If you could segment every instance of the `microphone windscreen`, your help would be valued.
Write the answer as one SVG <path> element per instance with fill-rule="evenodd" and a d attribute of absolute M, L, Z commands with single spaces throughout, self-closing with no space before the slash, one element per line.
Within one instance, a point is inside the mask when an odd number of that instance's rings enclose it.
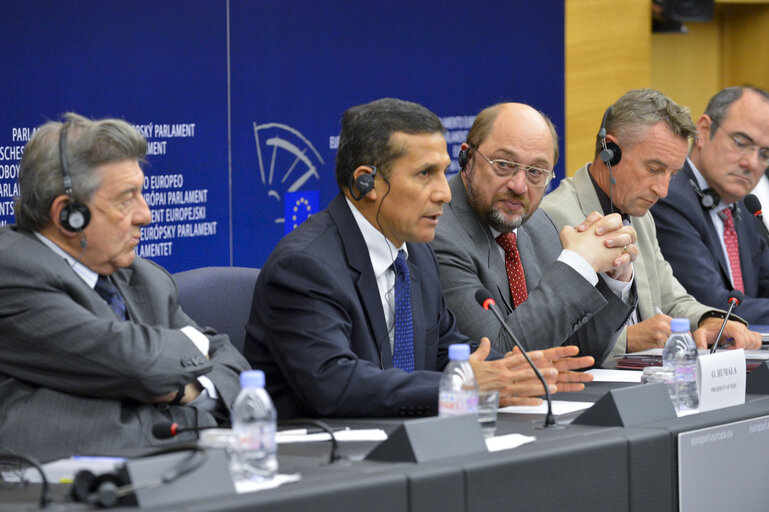
<path fill-rule="evenodd" d="M 479 288 L 475 294 L 475 298 L 479 305 L 486 308 L 485 303 L 490 298 L 493 304 L 494 302 L 492 298 L 492 295 L 487 289 L 483 288 Z"/>
<path fill-rule="evenodd" d="M 762 208 L 760 201 L 754 194 L 750 194 L 745 197 L 744 202 L 746 207 L 751 214 L 755 215 L 760 212 L 761 212 Z"/>
<path fill-rule="evenodd" d="M 176 434 L 176 425 L 168 422 L 156 423 L 152 428 L 152 433 L 155 438 L 160 439 L 168 439 L 174 437 Z"/>
<path fill-rule="evenodd" d="M 744 295 L 740 290 L 734 289 L 729 294 L 729 302 L 733 299 L 737 300 L 736 301 L 736 305 L 735 306 L 739 305 L 744 299 Z"/>

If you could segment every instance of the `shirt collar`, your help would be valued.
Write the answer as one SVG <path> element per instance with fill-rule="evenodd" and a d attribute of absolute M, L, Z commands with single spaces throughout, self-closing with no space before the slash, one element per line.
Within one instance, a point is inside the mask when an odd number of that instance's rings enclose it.
<path fill-rule="evenodd" d="M 36 237 L 56 254 L 65 259 L 65 260 L 73 270 L 90 288 L 94 288 L 98 279 L 99 275 L 87 267 L 67 253 L 51 240 L 37 231 L 34 233 Z"/>
<path fill-rule="evenodd" d="M 377 278 L 390 268 L 398 254 L 399 250 L 404 250 L 406 256 L 408 259 L 408 251 L 405 243 L 399 248 L 394 245 L 383 233 L 370 223 L 366 217 L 356 208 L 349 198 L 345 197 L 347 204 L 350 209 L 367 246 L 374 273 Z"/>

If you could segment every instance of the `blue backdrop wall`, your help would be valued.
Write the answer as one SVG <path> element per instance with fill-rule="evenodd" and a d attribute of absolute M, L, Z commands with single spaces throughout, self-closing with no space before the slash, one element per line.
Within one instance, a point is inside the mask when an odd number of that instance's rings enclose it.
<path fill-rule="evenodd" d="M 432 3 L 411 2 L 195 0 L 137 1 L 99 0 L 0 3 L 0 203 L 0 223 L 13 223 L 13 200 L 22 148 L 37 126 L 70 110 L 91 117 L 122 117 L 137 127 L 150 142 L 144 193 L 153 213 L 153 223 L 145 228 L 138 253 L 174 271 L 209 265 L 261 266 L 279 239 L 313 212 L 322 208 L 339 192 L 333 175 L 340 116 L 349 106 L 388 96 L 419 102 L 438 114 L 446 124 L 450 155 L 454 158 L 477 111 L 497 101 L 523 101 L 545 111 L 564 135 L 564 6 L 562 0 L 489 0 L 473 5 L 457 0 Z"/>

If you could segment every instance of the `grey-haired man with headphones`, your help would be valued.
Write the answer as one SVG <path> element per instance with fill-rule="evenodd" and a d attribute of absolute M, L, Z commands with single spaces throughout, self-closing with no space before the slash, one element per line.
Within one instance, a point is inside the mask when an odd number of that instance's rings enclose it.
<path fill-rule="evenodd" d="M 658 200 L 666 196 L 671 177 L 679 171 L 685 162 L 689 140 L 696 132 L 688 111 L 657 90 L 647 89 L 630 90 L 607 109 L 596 139 L 595 159 L 578 170 L 573 177 L 563 180 L 557 189 L 545 197 L 542 206 L 558 226 L 577 225 L 592 211 L 621 213 L 624 222 L 634 227 L 637 234 L 638 256 L 634 263 L 635 285 L 639 302 L 622 331 L 612 356 L 621 357 L 624 353 L 663 346 L 670 333 L 670 317 L 687 317 L 690 321 L 695 341 L 702 348 L 714 341 L 722 322 L 723 311 L 715 310 L 696 301 L 675 278 L 668 263 L 664 260 L 657 241 L 655 227 L 649 210 Z M 733 347 L 758 348 L 761 336 L 748 330 L 742 322 L 732 320 L 726 326 L 725 335 L 734 339 Z"/>
<path fill-rule="evenodd" d="M 146 154 L 146 142 L 130 124 L 118 119 L 91 120 L 75 114 L 66 114 L 63 123 L 51 121 L 40 127 L 26 145 L 19 172 L 20 195 L 16 203 L 16 225 L 0 227 L 0 411 L 0 448 L 46 461 L 62 457 L 129 452 L 161 443 L 151 435 L 154 423 L 177 422 L 183 427 L 216 426 L 229 421 L 229 411 L 239 390 L 239 373 L 249 366 L 225 336 L 199 327 L 178 306 L 176 284 L 164 269 L 135 255 L 134 250 L 140 240 L 140 228 L 151 221 L 150 211 L 142 196 L 144 176 L 140 164 Z M 195 432 L 184 432 L 176 440 L 195 440 Z"/>
<path fill-rule="evenodd" d="M 442 287 L 450 308 L 455 312 L 460 330 L 471 336 L 491 330 L 492 345 L 499 351 L 509 350 L 513 343 L 487 311 L 472 306 L 472 296 L 480 285 L 488 289 L 506 314 L 505 322 L 526 348 L 535 349 L 569 344 L 578 346 L 583 354 L 593 356 L 599 365 L 606 359 L 613 348 L 616 335 L 633 308 L 632 283 L 632 260 L 635 254 L 635 233 L 632 227 L 622 225 L 619 215 L 606 216 L 594 214 L 580 232 L 569 227 L 559 232 L 552 221 L 539 207 L 559 154 L 556 130 L 547 117 L 528 105 L 517 103 L 503 103 L 486 108 L 478 114 L 459 155 L 460 173 L 451 179 L 452 201 L 447 207 L 432 244 L 439 261 Z"/>

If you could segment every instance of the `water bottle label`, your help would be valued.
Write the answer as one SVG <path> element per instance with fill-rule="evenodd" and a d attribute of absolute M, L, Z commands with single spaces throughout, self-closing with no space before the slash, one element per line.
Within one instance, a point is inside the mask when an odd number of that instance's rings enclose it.
<path fill-rule="evenodd" d="M 687 382 L 696 382 L 696 366 L 692 365 L 686 366 L 679 365 L 676 369 L 676 377 L 678 381 Z"/>
<path fill-rule="evenodd" d="M 451 392 L 441 392 L 439 395 L 439 414 L 442 416 L 470 414 L 477 414 L 478 410 L 478 396 L 473 393 Z"/>
<path fill-rule="evenodd" d="M 275 434 L 276 429 L 274 424 L 270 423 L 266 423 L 261 425 L 251 425 L 235 429 L 237 440 L 238 449 L 248 451 L 259 451 L 263 450 L 269 452 L 274 451 L 276 447 Z"/>

